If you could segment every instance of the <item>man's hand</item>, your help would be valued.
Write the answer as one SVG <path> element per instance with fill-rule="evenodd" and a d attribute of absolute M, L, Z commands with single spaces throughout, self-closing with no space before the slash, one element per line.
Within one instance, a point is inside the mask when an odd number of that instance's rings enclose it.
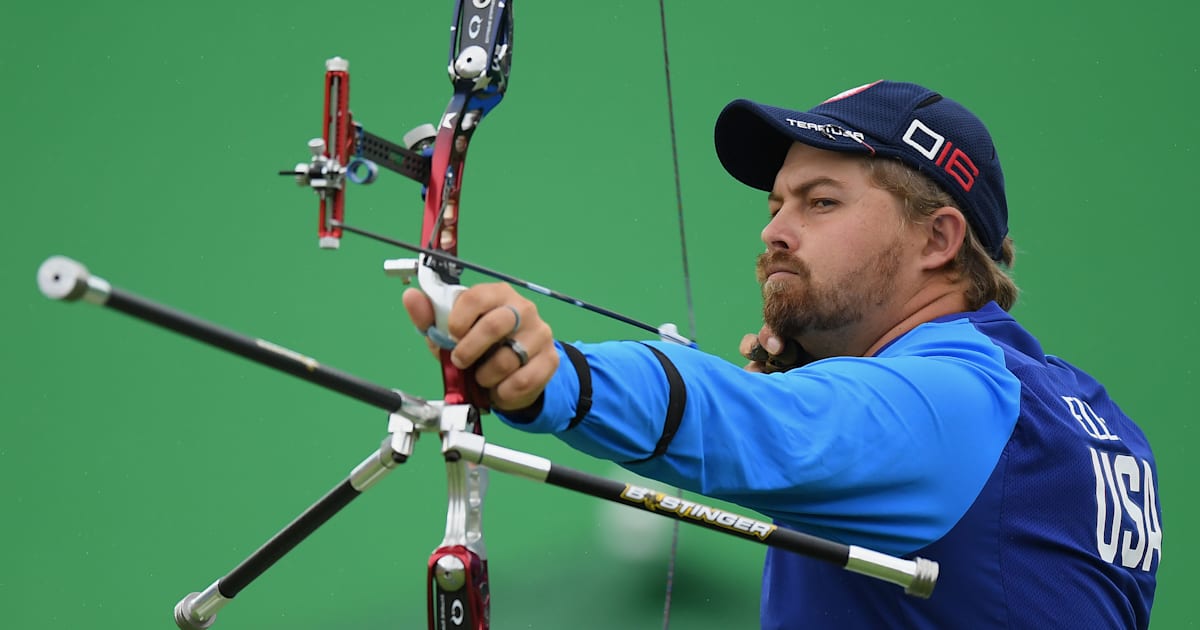
<path fill-rule="evenodd" d="M 739 352 L 750 361 L 744 368 L 747 371 L 759 373 L 769 373 L 785 371 L 801 366 L 813 360 L 796 342 L 789 340 L 785 341 L 776 336 L 770 328 L 763 326 L 757 334 L 746 334 L 740 343 Z"/>
<path fill-rule="evenodd" d="M 451 353 L 452 363 L 463 370 L 474 365 L 476 382 L 489 391 L 493 406 L 498 410 L 515 411 L 529 407 L 537 400 L 558 367 L 558 355 L 554 347 L 552 330 L 540 317 L 534 304 L 521 296 L 509 285 L 501 283 L 475 285 L 460 295 L 450 311 L 447 331 L 458 343 Z M 403 303 L 411 319 L 420 331 L 427 330 L 435 321 L 433 306 L 428 297 L 418 289 L 410 288 L 403 293 Z M 429 340 L 431 350 L 437 355 L 438 348 Z M 525 360 L 518 353 L 524 350 Z"/>

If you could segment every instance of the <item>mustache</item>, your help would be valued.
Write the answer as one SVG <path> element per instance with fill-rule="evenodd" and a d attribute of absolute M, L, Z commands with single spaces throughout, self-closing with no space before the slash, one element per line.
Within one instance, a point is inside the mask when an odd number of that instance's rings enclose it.
<path fill-rule="evenodd" d="M 762 253 L 756 259 L 756 278 L 760 284 L 764 283 L 769 274 L 778 271 L 783 271 L 793 273 L 803 278 L 807 278 L 811 275 L 808 267 L 801 261 L 782 251 L 775 250 Z"/>

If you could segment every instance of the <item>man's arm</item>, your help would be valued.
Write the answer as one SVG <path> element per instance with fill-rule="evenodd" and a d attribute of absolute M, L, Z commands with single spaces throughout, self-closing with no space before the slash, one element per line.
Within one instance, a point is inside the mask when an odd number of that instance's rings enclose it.
<path fill-rule="evenodd" d="M 834 358 L 785 373 L 755 374 L 701 352 L 669 344 L 624 342 L 574 345 L 585 358 L 591 389 L 586 416 L 577 420 L 580 376 L 561 343 L 559 369 L 545 390 L 542 410 L 536 417 L 504 418 L 522 430 L 552 433 L 582 452 L 621 463 L 633 472 L 760 511 L 796 528 L 893 553 L 906 553 L 940 536 L 964 513 L 989 476 L 1011 432 L 1018 412 L 1019 383 L 1004 367 L 1001 351 L 964 323 L 925 329 L 907 343 L 920 347 L 913 357 L 894 346 L 878 358 Z M 685 390 L 686 404 L 675 425 L 671 419 L 672 384 L 655 350 L 672 363 Z"/>

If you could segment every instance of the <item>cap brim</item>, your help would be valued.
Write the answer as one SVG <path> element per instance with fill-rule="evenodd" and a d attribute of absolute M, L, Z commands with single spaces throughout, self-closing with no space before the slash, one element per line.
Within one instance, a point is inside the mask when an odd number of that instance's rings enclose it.
<path fill-rule="evenodd" d="M 846 152 L 871 153 L 870 146 L 845 136 L 833 136 L 810 127 L 800 126 L 795 123 L 808 123 L 815 127 L 832 127 L 845 130 L 846 126 L 836 119 L 811 113 L 777 108 L 742 99 L 732 102 L 724 108 L 716 120 L 714 138 L 717 155 L 724 168 L 737 180 L 751 187 L 766 191 L 772 190 L 775 178 L 793 142 L 799 142 L 823 149 Z"/>

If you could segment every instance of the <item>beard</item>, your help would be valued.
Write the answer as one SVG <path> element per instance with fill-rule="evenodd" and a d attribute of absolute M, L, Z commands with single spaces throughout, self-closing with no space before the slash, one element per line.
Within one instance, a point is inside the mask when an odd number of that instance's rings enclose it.
<path fill-rule="evenodd" d="M 830 331 L 846 328 L 861 321 L 868 310 L 881 307 L 890 296 L 894 280 L 899 273 L 900 245 L 896 241 L 858 267 L 837 277 L 814 281 L 811 271 L 804 262 L 783 251 L 768 251 L 757 258 L 757 278 L 762 287 L 763 303 L 763 321 L 782 339 L 795 339 L 807 333 Z M 796 275 L 768 281 L 765 276 L 768 268 L 787 271 Z"/>

